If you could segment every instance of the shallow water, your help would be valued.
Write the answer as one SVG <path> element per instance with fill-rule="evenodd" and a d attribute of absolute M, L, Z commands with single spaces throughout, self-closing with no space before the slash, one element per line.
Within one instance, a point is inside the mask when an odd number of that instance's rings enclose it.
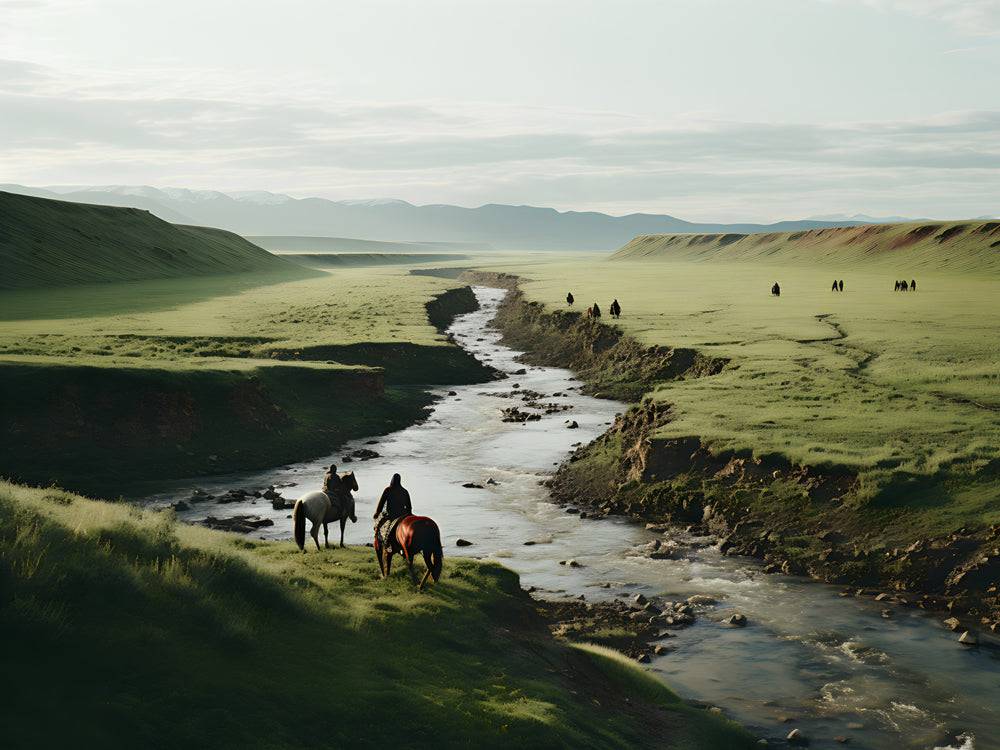
<path fill-rule="evenodd" d="M 441 526 L 447 554 L 495 558 L 521 573 L 522 584 L 552 598 L 585 596 L 592 601 L 641 593 L 675 599 L 701 593 L 718 598 L 719 605 L 699 608 L 697 622 L 668 641 L 676 650 L 654 659 L 648 668 L 685 697 L 718 706 L 759 735 L 777 741 L 797 726 L 816 748 L 841 747 L 833 738 L 842 735 L 856 748 L 915 748 L 948 747 L 981 750 L 1000 747 L 1000 657 L 991 649 L 965 649 L 933 616 L 895 606 L 891 620 L 881 618 L 882 603 L 840 597 L 836 588 L 800 579 L 763 574 L 753 560 L 722 556 L 715 548 L 679 533 L 670 535 L 682 545 L 681 559 L 651 560 L 640 555 L 637 548 L 660 536 L 625 518 L 582 519 L 551 503 L 541 483 L 580 441 L 587 442 L 602 433 L 624 405 L 579 395 L 579 384 L 568 370 L 523 366 L 488 325 L 504 291 L 477 287 L 482 309 L 457 318 L 452 330 L 459 345 L 506 373 L 527 370 L 502 381 L 443 390 L 428 420 L 376 441 L 355 441 L 331 457 L 257 473 L 180 482 L 147 501 L 159 505 L 188 497 L 196 485 L 215 495 L 229 488 L 262 489 L 271 484 L 297 483 L 281 491 L 290 498 L 319 487 L 326 466 L 334 460 L 342 470 L 354 469 L 358 479 L 357 525 L 348 525 L 346 540 L 351 546 L 371 541 L 370 519 L 377 498 L 393 472 L 400 472 L 413 498 L 415 511 L 433 516 Z M 178 515 L 188 521 L 245 514 L 272 518 L 276 524 L 257 533 L 261 538 L 291 538 L 290 510 L 273 511 L 268 500 L 229 504 L 201 503 Z M 567 404 L 573 408 L 525 424 L 500 422 L 500 408 L 523 405 L 520 399 L 499 398 L 495 395 L 525 389 L 542 392 L 542 402 Z M 380 458 L 345 464 L 338 458 L 362 446 L 378 451 Z M 731 628 L 719 622 L 735 609 L 749 617 L 747 628 Z M 458 537 L 474 542 L 471 547 L 455 547 Z M 485 485 L 483 489 L 462 488 L 467 481 Z M 582 567 L 558 565 L 570 557 Z M 567 419 L 576 420 L 579 429 L 566 429 Z"/>

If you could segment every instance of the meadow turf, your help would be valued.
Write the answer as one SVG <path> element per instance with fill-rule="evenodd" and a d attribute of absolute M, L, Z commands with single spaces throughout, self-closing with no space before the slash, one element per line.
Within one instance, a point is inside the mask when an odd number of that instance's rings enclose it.
<path fill-rule="evenodd" d="M 553 309 L 566 309 L 565 296 L 571 290 L 581 311 L 596 300 L 604 310 L 604 320 L 648 346 L 686 347 L 729 362 L 719 375 L 658 383 L 646 396 L 671 407 L 671 419 L 653 435 L 664 439 L 697 437 L 715 453 L 730 451 L 782 457 L 794 464 L 854 472 L 861 478 L 861 498 L 873 496 L 903 479 L 916 481 L 926 498 L 909 485 L 907 497 L 934 517 L 934 529 L 1000 522 L 1000 485 L 995 468 L 1000 457 L 1000 345 L 996 324 L 1000 313 L 1000 272 L 913 272 L 904 263 L 894 266 L 851 260 L 831 265 L 788 257 L 783 265 L 733 261 L 717 253 L 698 260 L 597 260 L 585 258 L 490 265 L 490 269 L 520 274 L 524 295 Z M 894 293 L 895 278 L 918 279 L 918 292 Z M 618 322 L 608 318 L 609 303 L 617 296 L 625 312 Z M 830 291 L 833 278 L 845 279 L 844 293 Z M 782 295 L 772 298 L 769 287 L 778 280 Z"/>
<path fill-rule="evenodd" d="M 171 513 L 87 500 L 59 490 L 31 489 L 0 482 L 0 658 L 8 688 L 0 709 L 5 741 L 13 747 L 99 746 L 104 747 L 584 747 L 750 748 L 748 735 L 714 714 L 684 705 L 672 692 L 631 665 L 598 650 L 581 651 L 552 639 L 512 572 L 492 563 L 447 559 L 441 582 L 419 594 L 402 571 L 382 583 L 370 548 L 358 547 L 303 554 L 290 543 L 260 542 L 175 522 Z"/>
<path fill-rule="evenodd" d="M 0 399 L 4 412 L 0 473 L 30 483 L 56 483 L 78 490 L 117 497 L 138 481 L 262 467 L 329 453 L 345 440 L 399 429 L 419 419 L 430 400 L 426 387 L 487 380 L 491 372 L 445 338 L 428 318 L 432 313 L 438 324 L 473 301 L 467 289 L 461 300 L 448 297 L 462 283 L 426 276 L 412 276 L 403 267 L 342 269 L 301 280 L 262 274 L 199 277 L 0 292 Z"/>

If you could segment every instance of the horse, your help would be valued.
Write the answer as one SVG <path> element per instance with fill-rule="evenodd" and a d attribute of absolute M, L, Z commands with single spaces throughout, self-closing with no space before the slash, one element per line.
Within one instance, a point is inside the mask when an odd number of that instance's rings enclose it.
<path fill-rule="evenodd" d="M 355 501 L 351 493 L 358 490 L 358 485 L 353 471 L 340 475 L 343 492 L 339 497 L 332 497 L 321 491 L 316 491 L 305 494 L 296 501 L 292 514 L 295 540 L 300 550 L 305 551 L 305 522 L 308 517 L 312 524 L 310 532 L 319 552 L 318 534 L 320 524 L 323 528 L 325 546 L 329 549 L 328 536 L 328 523 L 339 520 L 341 533 L 340 547 L 345 547 L 344 538 L 346 522 L 348 518 L 356 524 Z"/>
<path fill-rule="evenodd" d="M 423 516 L 408 515 L 396 522 L 388 546 L 384 546 L 378 534 L 375 535 L 374 547 L 383 580 L 390 576 L 392 557 L 398 553 L 405 557 L 412 582 L 417 583 L 413 565 L 414 557 L 421 553 L 427 569 L 418 586 L 418 590 L 422 590 L 430 576 L 436 584 L 441 575 L 443 560 L 443 552 L 438 525 L 431 519 Z"/>

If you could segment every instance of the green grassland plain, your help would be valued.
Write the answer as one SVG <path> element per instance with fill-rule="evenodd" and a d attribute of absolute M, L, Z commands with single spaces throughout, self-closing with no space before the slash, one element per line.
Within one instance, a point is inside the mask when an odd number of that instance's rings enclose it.
<path fill-rule="evenodd" d="M 130 505 L 89 500 L 59 490 L 31 489 L 0 482 L 0 633 L 0 659 L 11 684 L 0 711 L 9 746 L 196 747 L 598 747 L 740 748 L 753 746 L 747 734 L 711 712 L 691 707 L 635 665 L 553 640 L 511 571 L 491 563 L 449 559 L 441 582 L 420 594 L 402 572 L 383 583 L 370 548 L 336 549 L 303 556 L 291 543 L 260 542 L 175 522 L 170 511 L 142 511 Z M 59 706 L 59 721 L 51 721 L 52 706 Z"/>
<path fill-rule="evenodd" d="M 265 466 L 329 452 L 346 439 L 400 428 L 419 418 L 428 402 L 427 385 L 472 382 L 490 378 L 490 371 L 447 341 L 428 319 L 433 314 L 443 321 L 475 304 L 462 283 L 407 273 L 407 268 L 350 268 L 293 280 L 267 273 L 147 280 L 0 292 L 0 377 L 5 418 L 3 473 L 14 478 L 115 495 L 135 481 Z"/>
<path fill-rule="evenodd" d="M 647 516 L 685 515 L 680 509 L 730 506 L 732 524 L 741 513 L 747 533 L 789 542 L 748 542 L 737 549 L 793 561 L 792 569 L 847 582 L 885 584 L 888 564 L 899 588 L 954 592 L 970 567 L 979 566 L 987 590 L 995 574 L 993 548 L 1000 517 L 1000 267 L 993 259 L 999 252 L 982 239 L 928 249 L 920 244 L 885 253 L 887 245 L 839 254 L 785 240 L 755 241 L 760 252 L 728 252 L 733 241 L 695 241 L 688 235 L 659 238 L 660 253 L 648 252 L 654 238 L 640 238 L 610 259 L 555 257 L 531 262 L 490 264 L 485 270 L 518 275 L 525 300 L 551 312 L 563 339 L 583 332 L 583 347 L 604 347 L 596 329 L 561 318 L 567 292 L 575 294 L 578 313 L 596 301 L 604 311 L 603 323 L 615 327 L 640 347 L 684 348 L 725 364 L 716 371 L 661 378 L 643 386 L 643 429 L 631 432 L 627 420 L 561 472 L 570 491 L 583 490 L 571 479 L 598 478 L 593 498 L 618 496 L 616 507 Z M 917 292 L 893 292 L 895 279 L 918 280 Z M 534 317 L 513 315 L 505 325 L 516 341 L 518 320 L 529 326 Z M 913 231 L 914 227 L 888 227 L 883 244 Z M 608 307 L 616 297 L 624 308 L 621 320 L 609 320 Z M 830 291 L 833 279 L 844 279 L 844 293 Z M 979 535 L 960 551 L 961 535 Z M 602 389 L 601 374 L 592 372 L 593 389 Z M 769 294 L 775 280 L 782 286 L 780 298 Z M 659 476 L 651 476 L 660 449 Z"/>

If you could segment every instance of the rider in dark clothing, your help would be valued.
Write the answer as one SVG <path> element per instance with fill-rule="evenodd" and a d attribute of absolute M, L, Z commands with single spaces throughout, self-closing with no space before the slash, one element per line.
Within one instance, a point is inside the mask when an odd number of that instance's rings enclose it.
<path fill-rule="evenodd" d="M 341 480 L 337 472 L 337 468 L 335 464 L 331 464 L 324 477 L 322 491 L 329 496 L 330 494 L 337 494 L 340 487 Z"/>
<path fill-rule="evenodd" d="M 575 300 L 573 295 L 571 294 L 573 293 L 568 293 L 566 299 L 567 304 L 569 305 L 573 305 Z"/>
<path fill-rule="evenodd" d="M 391 521 L 412 514 L 412 507 L 409 493 L 402 485 L 399 473 L 393 475 L 390 485 L 383 492 L 373 516 L 376 520 L 375 529 L 376 536 L 380 536 L 391 527 Z"/>

